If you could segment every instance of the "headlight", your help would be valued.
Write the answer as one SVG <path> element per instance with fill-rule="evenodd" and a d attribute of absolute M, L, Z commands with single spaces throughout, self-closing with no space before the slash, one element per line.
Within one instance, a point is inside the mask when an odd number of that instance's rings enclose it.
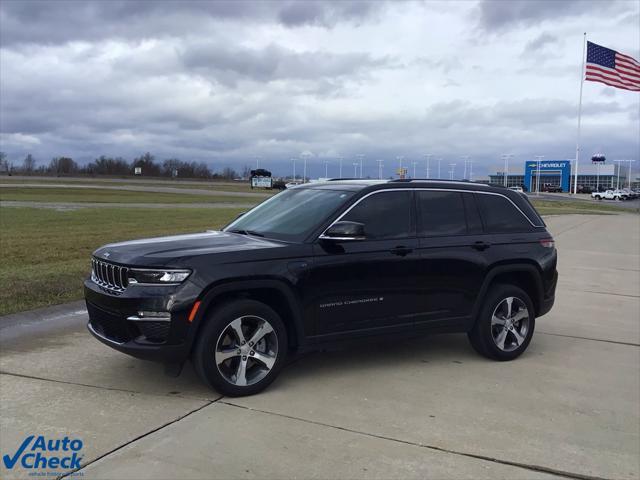
<path fill-rule="evenodd" d="M 132 268 L 129 272 L 129 277 L 128 279 L 130 284 L 177 284 L 182 282 L 187 279 L 191 272 L 190 270 L 158 270 L 142 269 L 138 270 Z"/>

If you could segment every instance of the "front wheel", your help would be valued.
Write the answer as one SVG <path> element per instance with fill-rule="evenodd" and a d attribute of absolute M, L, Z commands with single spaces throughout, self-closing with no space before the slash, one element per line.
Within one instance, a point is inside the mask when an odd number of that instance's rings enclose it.
<path fill-rule="evenodd" d="M 489 358 L 502 361 L 515 359 L 525 351 L 531 340 L 535 327 L 535 311 L 531 300 L 525 291 L 516 286 L 499 284 L 491 287 L 473 329 L 468 334 L 469 340 L 476 351 Z"/>
<path fill-rule="evenodd" d="M 286 328 L 278 314 L 265 304 L 252 300 L 244 299 L 230 302 L 213 311 L 208 317 L 205 325 L 200 333 L 193 355 L 193 362 L 196 370 L 203 381 L 224 395 L 235 396 L 251 395 L 260 392 L 274 380 L 284 365 L 288 344 Z"/>

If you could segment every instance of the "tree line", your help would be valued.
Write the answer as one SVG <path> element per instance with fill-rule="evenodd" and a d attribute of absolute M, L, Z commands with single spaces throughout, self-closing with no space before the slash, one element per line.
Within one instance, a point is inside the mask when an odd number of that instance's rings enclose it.
<path fill-rule="evenodd" d="M 147 152 L 129 162 L 121 157 L 110 157 L 102 155 L 86 165 L 81 166 L 70 157 L 54 157 L 45 165 L 39 165 L 30 153 L 18 165 L 11 161 L 4 152 L 0 152 L 0 172 L 8 174 L 23 174 L 27 175 L 36 174 L 61 176 L 78 174 L 95 176 L 100 175 L 125 176 L 134 175 L 138 167 L 142 176 L 211 179 L 221 178 L 226 179 L 233 179 L 241 176 L 245 178 L 249 176 L 250 168 L 246 165 L 240 175 L 234 168 L 226 167 L 219 171 L 214 173 L 205 162 L 190 162 L 172 158 L 161 161 L 156 160 L 154 156 Z"/>

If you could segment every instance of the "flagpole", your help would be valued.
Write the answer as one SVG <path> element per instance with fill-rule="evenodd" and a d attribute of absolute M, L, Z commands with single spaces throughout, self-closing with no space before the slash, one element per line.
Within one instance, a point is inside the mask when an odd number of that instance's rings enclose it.
<path fill-rule="evenodd" d="M 583 94 L 583 89 L 585 73 L 585 62 L 586 40 L 586 32 L 584 32 L 583 37 L 583 44 L 582 61 L 580 79 L 580 92 L 579 96 L 578 117 L 577 137 L 576 150 L 575 164 L 574 173 L 574 194 L 577 194 L 578 174 L 578 168 L 580 147 L 581 127 L 582 100 Z"/>

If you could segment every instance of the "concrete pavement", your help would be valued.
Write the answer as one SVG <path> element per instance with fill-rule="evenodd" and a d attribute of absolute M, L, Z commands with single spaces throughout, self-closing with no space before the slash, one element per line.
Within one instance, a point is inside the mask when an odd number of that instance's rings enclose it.
<path fill-rule="evenodd" d="M 162 366 L 130 358 L 101 345 L 87 334 L 76 304 L 76 316 L 58 331 L 47 329 L 11 336 L 17 326 L 0 329 L 0 447 L 3 455 L 13 453 L 28 434 L 67 435 L 84 439 L 84 478 L 614 478 L 640 478 L 640 217 L 636 215 L 551 217 L 546 219 L 558 245 L 560 278 L 555 309 L 537 322 L 537 331 L 527 353 L 514 362 L 498 363 L 481 358 L 471 349 L 464 335 L 435 336 L 390 343 L 381 341 L 344 350 L 307 355 L 293 362 L 264 394 L 240 399 L 223 398 L 202 386 L 189 366 L 179 378 L 164 377 Z M 8 470 L 2 465 L 1 478 L 26 477 L 27 470 Z"/>

